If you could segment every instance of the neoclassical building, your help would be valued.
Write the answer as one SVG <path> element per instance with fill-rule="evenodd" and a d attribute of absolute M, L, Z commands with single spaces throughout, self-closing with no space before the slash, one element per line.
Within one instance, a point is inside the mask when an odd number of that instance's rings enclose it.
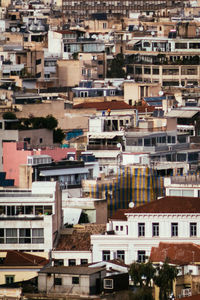
<path fill-rule="evenodd" d="M 107 232 L 103 235 L 91 235 L 91 243 L 93 255 L 93 262 L 104 260 L 121 259 L 127 264 L 129 264 L 135 261 L 143 262 L 150 256 L 151 248 L 158 246 L 160 242 L 182 242 L 189 242 L 199 244 L 200 230 L 200 198 L 184 197 L 165 197 L 142 206 L 133 207 L 133 202 L 129 205 L 133 208 L 118 210 L 109 221 L 107 225 Z"/>

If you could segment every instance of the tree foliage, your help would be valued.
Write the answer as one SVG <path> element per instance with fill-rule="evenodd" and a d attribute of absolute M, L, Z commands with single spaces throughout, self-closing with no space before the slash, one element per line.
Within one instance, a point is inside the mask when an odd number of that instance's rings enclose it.
<path fill-rule="evenodd" d="M 15 113 L 11 112 L 5 112 L 3 115 L 3 119 L 6 120 L 6 119 L 9 120 L 16 120 L 17 118 Z"/>
<path fill-rule="evenodd" d="M 61 128 L 56 128 L 58 129 L 54 129 L 53 134 L 53 142 L 56 143 L 62 143 L 63 139 L 65 138 L 65 134 Z"/>
<path fill-rule="evenodd" d="M 125 64 L 125 62 L 123 54 L 119 53 L 120 54 L 117 54 L 115 58 L 111 61 L 109 67 L 108 65 L 107 76 L 109 78 L 124 78 L 125 76 L 125 72 L 123 68 L 124 68 Z"/>
<path fill-rule="evenodd" d="M 160 292 L 159 297 L 160 300 L 167 300 L 169 297 L 169 295 L 172 291 L 173 285 L 173 281 L 177 278 L 178 272 L 177 268 L 173 266 L 171 266 L 165 261 L 163 265 L 158 267 L 157 270 L 157 275 L 154 279 L 155 284 L 160 288 Z"/>
<path fill-rule="evenodd" d="M 158 268 L 154 268 L 153 264 L 149 261 L 146 263 L 140 263 L 134 262 L 130 267 L 129 273 L 134 283 L 134 285 L 139 286 L 140 289 L 147 288 L 151 285 L 151 281 L 160 288 L 159 299 L 162 300 L 167 300 L 169 296 L 169 295 L 172 291 L 173 285 L 173 281 L 176 279 L 178 272 L 177 268 L 173 266 L 170 266 L 166 260 L 163 265 L 159 266 Z"/>
<path fill-rule="evenodd" d="M 148 263 L 140 263 L 134 262 L 131 266 L 129 272 L 130 275 L 135 285 L 139 285 L 142 289 L 143 286 L 149 286 L 151 281 L 152 280 L 153 280 L 156 270 L 155 269 L 150 261 L 146 262 Z"/>

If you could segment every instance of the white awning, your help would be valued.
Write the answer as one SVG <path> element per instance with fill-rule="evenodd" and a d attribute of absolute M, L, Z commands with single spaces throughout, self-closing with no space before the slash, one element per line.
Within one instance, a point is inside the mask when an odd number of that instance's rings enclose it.
<path fill-rule="evenodd" d="M 90 139 L 112 139 L 118 135 L 116 132 L 102 132 L 100 133 L 89 133 L 88 135 Z"/>
<path fill-rule="evenodd" d="M 80 174 L 84 174 L 89 173 L 89 172 L 88 168 L 66 168 L 68 169 L 64 169 L 48 170 L 44 170 L 40 172 L 40 176 L 54 176 L 67 175 Z"/>

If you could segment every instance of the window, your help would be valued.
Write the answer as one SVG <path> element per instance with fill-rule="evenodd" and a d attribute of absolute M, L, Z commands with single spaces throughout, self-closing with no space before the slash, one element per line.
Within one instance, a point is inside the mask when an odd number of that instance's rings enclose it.
<path fill-rule="evenodd" d="M 64 264 L 64 260 L 62 259 L 55 259 L 54 262 L 54 266 L 63 266 Z"/>
<path fill-rule="evenodd" d="M 40 138 L 39 141 L 39 143 L 42 143 L 43 142 L 43 138 Z"/>
<path fill-rule="evenodd" d="M 110 250 L 103 250 L 102 253 L 102 260 L 105 261 L 110 260 Z"/>
<path fill-rule="evenodd" d="M 44 243 L 44 232 L 43 228 L 35 228 L 37 229 L 32 229 L 32 243 Z"/>
<path fill-rule="evenodd" d="M 171 223 L 171 236 L 173 237 L 174 236 L 178 236 L 178 223 Z"/>
<path fill-rule="evenodd" d="M 197 223 L 190 223 L 190 236 L 192 237 L 193 236 L 197 236 Z"/>
<path fill-rule="evenodd" d="M 88 259 L 81 259 L 81 265 L 89 264 L 88 263 Z"/>
<path fill-rule="evenodd" d="M 56 278 L 55 276 L 54 281 L 54 285 L 62 285 L 62 278 Z"/>
<path fill-rule="evenodd" d="M 17 243 L 17 229 L 6 229 L 6 243 L 12 244 Z"/>
<path fill-rule="evenodd" d="M 75 276 L 77 277 L 72 277 L 72 284 L 79 284 L 79 277 Z"/>
<path fill-rule="evenodd" d="M 116 226 L 116 231 L 120 230 L 119 229 L 119 226 Z"/>
<path fill-rule="evenodd" d="M 113 289 L 113 279 L 104 279 L 104 289 Z"/>
<path fill-rule="evenodd" d="M 123 250 L 117 250 L 117 259 L 120 259 L 124 261 L 125 259 L 125 251 Z"/>
<path fill-rule="evenodd" d="M 104 22 L 103 25 L 103 29 L 106 29 L 107 27 L 107 23 Z"/>
<path fill-rule="evenodd" d="M 123 231 L 123 226 L 120 226 L 120 231 Z"/>
<path fill-rule="evenodd" d="M 152 226 L 152 236 L 159 236 L 159 223 L 153 223 Z"/>
<path fill-rule="evenodd" d="M 31 230 L 29 229 L 19 229 L 19 243 L 24 243 L 22 244 L 27 243 L 25 244 L 30 243 L 31 243 Z"/>
<path fill-rule="evenodd" d="M 145 223 L 138 223 L 138 236 L 140 237 L 141 236 L 145 236 Z"/>
<path fill-rule="evenodd" d="M 74 259 L 68 259 L 68 264 L 69 266 L 73 266 L 76 265 L 76 260 Z"/>
<path fill-rule="evenodd" d="M 16 276 L 12 275 L 5 275 L 5 282 L 7 285 L 10 284 L 14 283 L 14 277 Z"/>
<path fill-rule="evenodd" d="M 145 251 L 143 251 L 139 250 L 138 253 L 138 262 L 142 263 L 145 262 L 146 256 L 146 255 Z"/>
<path fill-rule="evenodd" d="M 4 229 L 1 228 L 0 231 L 0 244 L 3 244 L 4 242 Z"/>
<path fill-rule="evenodd" d="M 36 65 L 42 64 L 41 63 L 41 59 L 37 59 L 36 61 Z"/>

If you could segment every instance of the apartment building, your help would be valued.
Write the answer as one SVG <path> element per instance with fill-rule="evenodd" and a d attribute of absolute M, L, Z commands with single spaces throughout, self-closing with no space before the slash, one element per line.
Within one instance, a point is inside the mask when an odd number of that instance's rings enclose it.
<path fill-rule="evenodd" d="M 134 38 L 129 44 L 128 42 L 126 51 L 127 63 L 126 68 L 128 73 L 135 81 L 142 82 L 158 83 L 162 86 L 188 87 L 192 85 L 197 86 L 200 84 L 199 79 L 200 70 L 199 65 L 199 53 L 200 45 L 198 37 L 192 38 L 182 38 L 176 35 L 176 31 L 174 30 L 169 33 L 169 37 L 144 37 Z M 170 36 L 173 32 L 175 35 Z"/>
<path fill-rule="evenodd" d="M 140 1 L 127 1 L 123 0 L 119 1 L 114 0 L 108 1 L 90 1 L 92 0 L 84 1 L 79 1 L 81 0 L 75 1 L 63 0 L 62 8 L 65 15 L 74 17 L 76 19 L 85 17 L 86 19 L 93 14 L 104 13 L 111 15 L 119 15 L 129 17 L 130 12 L 141 11 L 154 11 L 162 8 L 169 7 L 177 7 L 175 6 L 183 7 L 185 2 L 177 1 L 176 4 L 172 1 L 166 0 Z"/>
<path fill-rule="evenodd" d="M 127 264 L 130 264 L 134 261 L 145 262 L 151 251 L 151 247 L 157 247 L 160 242 L 187 242 L 199 244 L 199 223 L 200 221 L 199 198 L 185 197 L 165 197 L 147 204 L 141 206 L 135 207 L 133 203 L 129 205 L 134 208 L 118 210 L 111 218 L 107 226 L 107 233 L 104 235 L 91 235 L 91 243 L 93 251 L 93 261 L 95 262 L 103 260 L 104 261 L 116 258 L 121 259 Z"/>
<path fill-rule="evenodd" d="M 55 245 L 58 237 L 58 233 L 62 225 L 62 211 L 61 194 L 59 184 L 55 182 L 34 182 L 31 190 L 12 189 L 6 190 L 1 190 L 0 197 L 0 238 L 1 250 L 17 250 L 24 251 L 45 252 L 49 252 Z"/>

